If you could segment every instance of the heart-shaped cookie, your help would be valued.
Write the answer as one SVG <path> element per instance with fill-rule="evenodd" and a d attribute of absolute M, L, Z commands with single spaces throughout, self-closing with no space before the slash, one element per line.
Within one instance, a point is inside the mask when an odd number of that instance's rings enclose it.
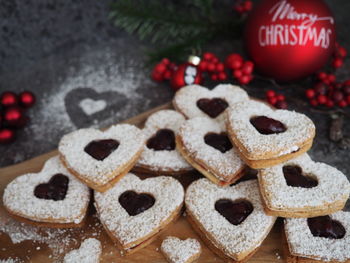
<path fill-rule="evenodd" d="M 145 139 L 140 129 L 132 125 L 126 124 L 115 125 L 104 131 L 93 129 L 80 129 L 64 136 L 59 143 L 59 150 L 61 159 L 67 168 L 79 179 L 95 190 L 100 191 L 104 191 L 111 187 L 134 166 L 143 149 Z"/>
<path fill-rule="evenodd" d="M 287 261 L 296 262 L 305 262 L 300 260 L 302 259 L 306 262 L 312 262 L 309 260 L 318 260 L 326 262 L 348 262 L 350 258 L 350 212 L 340 211 L 330 215 L 313 218 L 291 218 L 285 219 L 285 234 L 288 242 L 289 254 L 287 257 Z"/>
<path fill-rule="evenodd" d="M 194 261 L 198 259 L 201 253 L 201 248 L 200 244 L 196 239 L 190 238 L 184 240 L 180 240 L 179 238 L 171 236 L 167 236 L 162 242 L 161 246 L 161 250 L 164 255 L 169 263 L 189 263 Z"/>
<path fill-rule="evenodd" d="M 220 121 L 224 121 L 224 113 L 228 107 L 232 106 L 235 102 L 244 101 L 249 99 L 247 93 L 242 89 L 240 87 L 228 84 L 221 84 L 210 90 L 202 86 L 196 85 L 192 85 L 181 88 L 175 95 L 173 102 L 175 109 L 182 113 L 188 118 L 201 117 L 205 117 L 214 119 Z"/>
<path fill-rule="evenodd" d="M 46 162 L 41 172 L 26 174 L 18 177 L 6 186 L 3 197 L 3 203 L 8 212 L 16 218 L 22 219 L 26 222 L 55 227 L 57 226 L 64 227 L 76 227 L 80 226 L 85 216 L 88 206 L 90 193 L 88 188 L 68 172 L 66 168 L 61 163 L 58 156 L 50 159 Z"/>
<path fill-rule="evenodd" d="M 245 260 L 254 254 L 265 238 L 274 224 L 276 218 L 265 214 L 260 198 L 257 180 L 253 180 L 245 181 L 229 187 L 223 188 L 216 185 L 206 179 L 199 179 L 191 184 L 187 189 L 185 200 L 187 217 L 193 227 L 213 251 L 231 262 L 233 260 L 238 261 Z M 224 209 L 228 205 L 232 209 Z M 232 206 L 232 202 L 239 205 Z M 234 222 L 231 222 L 231 217 Z"/>
<path fill-rule="evenodd" d="M 272 167 L 260 170 L 258 175 L 261 193 L 263 199 L 266 212 L 269 214 L 282 217 L 311 217 L 330 214 L 343 209 L 350 193 L 350 183 L 344 174 L 335 168 L 323 163 L 315 162 L 306 154 L 294 159 Z"/>
<path fill-rule="evenodd" d="M 66 254 L 64 258 L 64 263 L 76 263 L 80 262 L 85 263 L 96 263 L 100 262 L 100 257 L 102 253 L 102 247 L 100 241 L 94 238 L 88 238 L 83 241 L 80 247 L 80 248 L 73 250 Z"/>
<path fill-rule="evenodd" d="M 313 123 L 307 116 L 293 111 L 281 110 L 274 110 L 264 104 L 250 100 L 237 103 L 227 110 L 227 116 L 226 126 L 232 142 L 236 145 L 239 150 L 239 154 L 246 164 L 253 168 L 259 169 L 272 166 L 294 158 L 304 153 L 311 147 L 313 139 L 315 135 L 315 127 Z"/>
<path fill-rule="evenodd" d="M 240 178 L 243 174 L 244 165 L 239 156 L 236 149 L 231 143 L 225 131 L 225 128 L 223 124 L 214 120 L 204 117 L 198 117 L 186 121 L 180 128 L 177 138 L 177 146 L 179 151 L 182 155 L 191 165 L 216 184 L 224 186 L 231 184 Z"/>
<path fill-rule="evenodd" d="M 175 137 L 181 124 L 185 121 L 185 118 L 178 112 L 171 110 L 161 110 L 149 116 L 142 131 L 146 139 L 146 144 L 142 153 L 134 169 L 136 171 L 153 173 L 158 174 L 179 174 L 191 171 L 193 168 L 187 163 L 176 149 Z"/>
<path fill-rule="evenodd" d="M 118 182 L 114 187 L 103 193 L 95 192 L 95 205 L 101 221 L 110 237 L 115 241 L 122 252 L 129 254 L 136 251 L 150 243 L 155 235 L 180 215 L 184 197 L 184 191 L 182 186 L 176 179 L 166 176 L 159 176 L 142 180 L 133 174 L 129 173 Z"/>

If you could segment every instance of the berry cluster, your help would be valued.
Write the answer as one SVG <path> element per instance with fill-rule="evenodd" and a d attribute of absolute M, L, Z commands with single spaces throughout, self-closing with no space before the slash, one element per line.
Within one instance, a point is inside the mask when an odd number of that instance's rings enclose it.
<path fill-rule="evenodd" d="M 345 57 L 346 57 L 347 53 L 346 49 L 343 47 L 338 44 L 340 43 L 336 43 L 336 47 L 333 56 L 332 63 L 332 67 L 335 69 L 337 69 L 343 66 Z"/>
<path fill-rule="evenodd" d="M 241 15 L 246 13 L 252 10 L 253 6 L 253 2 L 250 0 L 243 0 L 245 1 L 240 0 L 233 6 L 233 10 Z"/>
<path fill-rule="evenodd" d="M 0 144 L 12 142 L 15 138 L 15 129 L 22 128 L 28 123 L 29 117 L 25 115 L 25 110 L 31 107 L 35 104 L 35 97 L 33 93 L 29 91 L 24 91 L 17 95 L 14 92 L 6 91 L 0 95 Z"/>
<path fill-rule="evenodd" d="M 279 109 L 287 109 L 288 105 L 286 101 L 286 99 L 284 95 L 276 93 L 274 90 L 267 90 L 265 94 L 267 102 L 271 105 Z"/>
<path fill-rule="evenodd" d="M 235 53 L 231 53 L 233 54 L 228 55 L 225 61 L 226 66 L 231 70 L 232 70 L 232 74 L 234 78 L 238 81 L 239 84 L 245 85 L 249 83 L 250 83 L 253 78 L 254 63 L 250 61 L 244 61 L 243 57 L 240 55 Z"/>
<path fill-rule="evenodd" d="M 153 69 L 152 74 L 152 79 L 157 82 L 161 82 L 165 80 L 170 80 L 174 72 L 177 68 L 176 64 L 172 62 L 170 62 L 170 60 L 166 58 L 164 58 L 158 64 L 157 63 Z"/>
<path fill-rule="evenodd" d="M 212 80 L 215 81 L 223 81 L 227 79 L 227 74 L 225 71 L 225 66 L 214 54 L 209 52 L 205 52 L 201 61 L 198 67 L 202 72 L 207 72 Z"/>

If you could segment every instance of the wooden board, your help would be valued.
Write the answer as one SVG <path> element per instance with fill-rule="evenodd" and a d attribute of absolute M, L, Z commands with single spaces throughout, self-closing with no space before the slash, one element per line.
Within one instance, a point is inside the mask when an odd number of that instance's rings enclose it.
<path fill-rule="evenodd" d="M 91 237 L 97 234 L 97 238 L 103 243 L 103 249 L 102 262 L 121 262 L 125 263 L 148 262 L 152 262 L 156 263 L 167 262 L 159 250 L 161 242 L 166 235 L 173 235 L 183 239 L 190 237 L 199 238 L 192 229 L 184 216 L 170 226 L 155 239 L 150 245 L 134 254 L 125 257 L 121 257 L 116 247 L 104 232 L 94 213 L 92 205 L 90 215 L 84 228 L 77 230 L 67 229 L 63 235 L 65 240 L 74 240 L 67 245 L 62 240 L 62 252 L 52 255 L 51 249 L 45 244 L 41 244 L 40 242 L 26 241 L 16 244 L 12 243 L 8 235 L 0 232 L 0 260 L 5 259 L 10 257 L 22 259 L 26 262 L 56 262 L 60 260 L 64 254 L 72 249 L 77 248 L 82 238 Z M 0 224 L 6 224 L 10 225 L 16 222 L 11 219 L 4 209 L 2 202 L 2 197 L 5 186 L 16 177 L 24 173 L 40 171 L 45 161 L 49 158 L 57 154 L 57 150 L 52 152 L 45 154 L 19 164 L 0 169 Z M 277 221 L 273 229 L 256 254 L 251 258 L 249 262 L 281 262 L 282 250 L 281 233 L 281 221 Z M 158 110 L 171 108 L 171 104 L 168 103 L 130 119 L 124 122 L 139 125 L 141 128 L 147 116 Z M 202 255 L 197 262 L 209 263 L 210 262 L 224 262 L 216 256 L 201 242 L 203 249 Z M 186 188 L 190 182 L 201 176 L 196 173 L 192 175 L 180 176 L 174 177 L 181 181 Z M 145 175 L 139 175 L 142 177 L 148 177 Z"/>

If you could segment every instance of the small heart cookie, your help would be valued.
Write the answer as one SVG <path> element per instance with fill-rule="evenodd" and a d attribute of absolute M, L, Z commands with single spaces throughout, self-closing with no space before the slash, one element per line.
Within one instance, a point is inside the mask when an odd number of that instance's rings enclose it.
<path fill-rule="evenodd" d="M 45 164 L 41 172 L 26 174 L 18 177 L 8 184 L 4 190 L 3 201 L 5 207 L 11 215 L 20 220 L 30 223 L 52 227 L 80 227 L 86 213 L 88 207 L 90 195 L 89 189 L 72 175 L 67 170 L 61 163 L 57 156 L 48 160 Z"/>
<path fill-rule="evenodd" d="M 196 85 L 192 85 L 181 88 L 175 95 L 173 100 L 173 104 L 176 110 L 184 114 L 187 118 L 202 117 L 208 117 L 220 121 L 224 121 L 224 113 L 227 108 L 231 106 L 235 103 L 240 101 L 244 101 L 249 99 L 247 93 L 242 89 L 240 87 L 228 84 L 221 84 L 210 90 L 202 86 Z"/>
<path fill-rule="evenodd" d="M 159 176 L 142 180 L 133 174 L 129 173 L 118 182 L 114 187 L 103 193 L 95 192 L 95 205 L 101 222 L 109 235 L 116 243 L 123 253 L 130 254 L 147 245 L 153 240 L 153 237 L 179 216 L 182 208 L 184 196 L 184 191 L 182 186 L 176 179 L 166 176 Z"/>
<path fill-rule="evenodd" d="M 111 187 L 119 180 L 134 166 L 142 151 L 145 139 L 140 129 L 132 125 L 125 124 L 111 126 L 108 130 L 102 131 L 94 129 L 80 129 L 64 136 L 59 143 L 59 150 L 61 159 L 67 168 L 79 179 L 95 190 L 100 191 L 105 191 Z"/>
<path fill-rule="evenodd" d="M 310 218 L 289 218 L 284 221 L 285 235 L 288 243 L 287 252 L 287 262 L 350 262 L 350 212 L 340 211 L 330 215 Z"/>
<path fill-rule="evenodd" d="M 177 142 L 178 150 L 187 161 L 210 180 L 219 185 L 224 186 L 231 184 L 240 178 L 243 174 L 243 170 L 245 166 L 243 162 L 240 158 L 235 147 L 231 143 L 225 131 L 225 128 L 223 124 L 211 119 L 203 117 L 198 117 L 186 121 L 181 127 L 177 137 Z"/>
<path fill-rule="evenodd" d="M 172 110 L 162 110 L 153 114 L 148 118 L 142 131 L 147 140 L 142 153 L 136 165 L 133 170 L 143 172 L 159 174 L 182 174 L 193 170 L 192 166 L 187 163 L 176 149 L 175 135 L 177 134 L 179 128 L 186 119 L 179 113 Z"/>
<path fill-rule="evenodd" d="M 102 247 L 100 241 L 94 238 L 88 238 L 83 241 L 79 249 L 76 249 L 71 251 L 65 255 L 64 259 L 64 263 L 79 263 L 77 262 L 86 263 L 96 263 L 100 262 L 100 257 L 102 253 Z"/>
<path fill-rule="evenodd" d="M 350 183 L 344 174 L 335 168 L 323 163 L 313 162 L 307 153 L 297 158 L 272 167 L 260 170 L 258 176 L 260 185 L 260 189 L 266 212 L 271 215 L 283 217 L 311 217 L 330 214 L 343 209 L 350 193 Z"/>
<path fill-rule="evenodd" d="M 194 261 L 198 259 L 201 253 L 201 248 L 200 244 L 196 239 L 190 238 L 184 240 L 180 240 L 179 238 L 171 236 L 167 236 L 163 241 L 161 245 L 161 250 L 164 255 L 169 263 L 189 263 Z"/>
<path fill-rule="evenodd" d="M 254 254 L 270 231 L 277 217 L 265 215 L 259 193 L 257 180 L 251 180 L 242 182 L 236 185 L 224 188 L 218 186 L 206 179 L 199 179 L 191 184 L 187 189 L 185 199 L 187 218 L 195 230 L 213 251 L 230 262 L 246 260 Z"/>
<path fill-rule="evenodd" d="M 281 110 L 274 110 L 265 104 L 249 100 L 251 101 L 239 102 L 232 106 L 227 112 L 227 119 L 226 124 L 231 141 L 238 147 L 241 158 L 251 167 L 257 169 L 269 167 L 294 158 L 306 152 L 312 145 L 313 139 L 315 135 L 315 127 L 313 123 L 307 116 L 293 111 Z"/>

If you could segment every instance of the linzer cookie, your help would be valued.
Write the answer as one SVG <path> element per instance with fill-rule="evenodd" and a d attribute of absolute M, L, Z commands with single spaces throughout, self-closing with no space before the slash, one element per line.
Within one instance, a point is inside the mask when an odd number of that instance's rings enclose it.
<path fill-rule="evenodd" d="M 79 179 L 95 190 L 100 191 L 104 191 L 113 186 L 119 180 L 133 167 L 140 155 L 143 149 L 145 139 L 140 129 L 132 125 L 124 124 L 115 125 L 104 131 L 93 129 L 80 129 L 64 136 L 59 143 L 59 150 L 61 159 L 67 168 Z"/>
<path fill-rule="evenodd" d="M 190 238 L 184 240 L 180 240 L 179 238 L 171 236 L 167 236 L 163 241 L 161 245 L 161 250 L 164 255 L 169 263 L 190 263 L 198 259 L 201 253 L 201 248 L 200 244 L 196 239 Z"/>
<path fill-rule="evenodd" d="M 228 262 L 242 262 L 247 260 L 256 252 L 274 224 L 276 218 L 265 214 L 260 198 L 257 180 L 251 180 L 239 183 L 239 184 L 224 188 L 218 186 L 206 179 L 199 179 L 190 185 L 186 192 L 185 199 L 187 218 L 194 229 L 207 244 L 210 249 Z"/>
<path fill-rule="evenodd" d="M 204 117 L 198 117 L 186 121 L 181 127 L 177 137 L 177 142 L 178 150 L 189 163 L 204 175 L 213 182 L 219 185 L 224 186 L 231 184 L 240 178 L 243 174 L 243 170 L 245 166 L 243 162 L 240 158 L 235 147 L 234 148 L 225 131 L 225 128 L 223 124 Z"/>
<path fill-rule="evenodd" d="M 267 214 L 283 217 L 311 217 L 330 214 L 343 209 L 350 193 L 350 184 L 345 175 L 335 168 L 323 163 L 313 162 L 307 153 L 297 158 L 272 167 L 260 170 L 258 176 L 260 184 L 260 189 L 265 208 Z"/>
<path fill-rule="evenodd" d="M 251 101 L 240 102 L 233 105 L 227 112 L 227 128 L 231 141 L 237 146 L 239 154 L 245 163 L 251 167 L 257 169 L 269 167 L 294 158 L 306 152 L 312 145 L 313 139 L 315 135 L 315 127 L 312 121 L 305 115 L 291 111 L 283 110 L 274 110 L 265 104 L 249 100 Z"/>
<path fill-rule="evenodd" d="M 94 238 L 88 238 L 83 241 L 79 249 L 76 249 L 71 251 L 65 255 L 63 263 L 96 263 L 100 262 L 100 258 L 102 251 L 102 247 L 100 241 Z"/>
<path fill-rule="evenodd" d="M 142 131 L 146 139 L 146 144 L 142 153 L 136 165 L 133 170 L 141 172 L 144 172 L 156 174 L 179 174 L 186 173 L 194 169 L 187 163 L 176 149 L 175 137 L 181 124 L 185 121 L 185 118 L 178 112 L 171 110 L 162 110 L 153 114 L 148 118 Z"/>
<path fill-rule="evenodd" d="M 17 219 L 29 223 L 51 227 L 79 227 L 82 225 L 88 206 L 90 196 L 89 189 L 72 175 L 67 170 L 61 163 L 58 157 L 53 157 L 46 162 L 41 172 L 26 174 L 18 177 L 6 186 L 3 197 L 4 206 L 9 213 Z"/>
<path fill-rule="evenodd" d="M 159 176 L 142 180 L 133 174 L 129 173 L 124 177 L 113 187 L 104 193 L 95 192 L 95 205 L 101 222 L 109 235 L 116 243 L 123 254 L 130 254 L 147 245 L 152 242 L 154 237 L 170 223 L 179 217 L 183 205 L 184 193 L 183 187 L 176 179 L 166 176 Z"/>
<path fill-rule="evenodd" d="M 226 109 L 235 103 L 241 101 L 248 100 L 248 96 L 246 92 L 242 89 L 240 87 L 228 84 L 220 84 L 212 90 L 206 88 L 198 85 L 192 85 L 181 88 L 175 95 L 173 102 L 175 109 L 183 114 L 188 118 L 201 117 L 206 117 L 211 118 L 215 120 L 224 121 L 224 113 Z"/>
<path fill-rule="evenodd" d="M 310 218 L 301 218 L 285 219 L 285 236 L 288 242 L 285 245 L 286 258 L 288 263 L 293 263 L 297 262 L 304 263 L 330 262 L 335 263 L 345 262 L 350 263 L 350 212 L 340 211 L 330 215 Z"/>

